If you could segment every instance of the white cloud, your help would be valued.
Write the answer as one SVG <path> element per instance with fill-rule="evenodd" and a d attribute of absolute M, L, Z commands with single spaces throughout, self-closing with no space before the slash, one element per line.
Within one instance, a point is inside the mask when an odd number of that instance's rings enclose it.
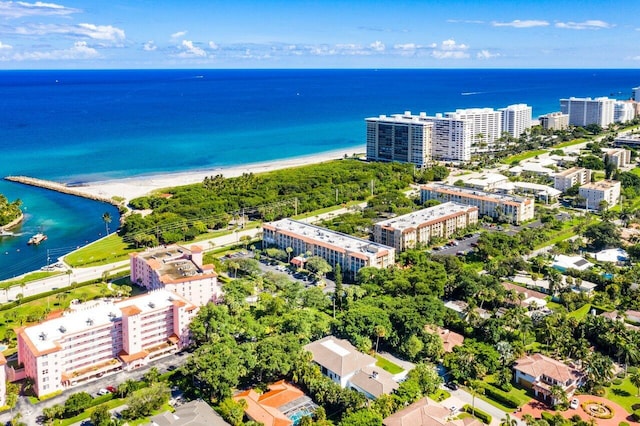
<path fill-rule="evenodd" d="M 213 50 L 218 50 L 219 48 L 219 46 L 213 41 L 209 41 L 208 44 L 209 48 Z"/>
<path fill-rule="evenodd" d="M 187 31 L 178 31 L 178 32 L 171 34 L 171 38 L 179 38 L 185 36 L 187 33 Z"/>
<path fill-rule="evenodd" d="M 431 56 L 437 59 L 462 59 L 469 58 L 469 54 L 464 51 L 469 47 L 464 44 L 460 44 L 456 43 L 454 39 L 449 39 L 442 42 L 439 49 L 435 43 L 430 46 L 436 50 L 431 51 Z"/>
<path fill-rule="evenodd" d="M 77 41 L 71 48 L 62 50 L 54 50 L 47 52 L 38 51 L 22 53 L 14 55 L 13 59 L 18 61 L 31 60 L 60 60 L 83 59 L 92 59 L 100 56 L 97 50 L 91 47 L 89 47 L 85 41 Z"/>
<path fill-rule="evenodd" d="M 380 41 L 376 41 L 372 43 L 369 46 L 372 50 L 380 52 L 385 50 L 385 45 Z"/>
<path fill-rule="evenodd" d="M 442 42 L 441 47 L 442 50 L 463 50 L 468 48 L 468 46 L 464 44 L 457 44 L 454 39 L 449 39 Z"/>
<path fill-rule="evenodd" d="M 464 59 L 469 58 L 469 54 L 463 51 L 440 51 L 436 50 L 431 53 L 431 54 L 434 58 L 439 59 Z"/>
<path fill-rule="evenodd" d="M 477 52 L 476 57 L 479 59 L 484 60 L 498 57 L 501 55 L 498 53 L 492 53 L 489 51 L 485 49 L 484 49 Z"/>
<path fill-rule="evenodd" d="M 640 61 L 640 55 L 637 56 L 629 57 L 625 58 L 629 60 Z"/>
<path fill-rule="evenodd" d="M 406 43 L 402 44 L 396 44 L 392 47 L 397 50 L 406 51 L 411 51 L 415 50 L 420 47 L 420 46 L 414 43 Z"/>
<path fill-rule="evenodd" d="M 16 2 L 12 1 L 0 1 L 0 15 L 9 18 L 19 18 L 27 16 L 48 16 L 55 15 L 62 16 L 80 12 L 80 9 L 69 8 L 58 4 L 41 2 L 29 3 L 20 1 Z"/>
<path fill-rule="evenodd" d="M 117 42 L 125 39 L 125 33 L 122 29 L 108 25 L 97 25 L 85 23 L 79 24 L 30 24 L 15 28 L 15 34 L 28 36 L 35 35 L 46 35 L 57 34 L 78 37 L 85 37 L 98 40 Z"/>
<path fill-rule="evenodd" d="M 200 57 L 204 57 L 208 54 L 200 47 L 194 45 L 193 41 L 189 40 L 182 40 L 181 47 L 181 51 L 177 56 L 184 58 Z"/>
<path fill-rule="evenodd" d="M 570 21 L 568 22 L 558 22 L 554 25 L 558 28 L 580 30 L 591 30 L 608 29 L 614 26 L 602 20 L 588 20 L 583 22 L 574 22 Z"/>
<path fill-rule="evenodd" d="M 148 51 L 153 51 L 157 50 L 157 46 L 156 46 L 154 41 L 152 40 L 150 40 L 143 44 L 143 50 Z"/>
<path fill-rule="evenodd" d="M 11 45 L 5 44 L 0 41 L 0 50 L 9 50 L 13 48 Z"/>
<path fill-rule="evenodd" d="M 492 22 L 492 26 L 497 27 L 506 27 L 523 28 L 527 28 L 544 26 L 548 26 L 550 25 L 548 21 L 540 20 L 514 20 L 510 22 Z"/>

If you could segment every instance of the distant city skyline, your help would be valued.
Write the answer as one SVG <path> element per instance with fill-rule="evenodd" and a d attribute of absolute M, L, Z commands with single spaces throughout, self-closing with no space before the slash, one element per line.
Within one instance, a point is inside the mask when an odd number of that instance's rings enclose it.
<path fill-rule="evenodd" d="M 606 2 L 591 0 L 550 1 L 456 0 L 441 2 L 401 0 L 397 1 L 269 1 L 239 0 L 231 2 L 195 0 L 179 2 L 163 0 L 114 1 L 78 0 L 55 0 L 50 1 L 0 1 L 0 69 L 36 69 L 191 68 L 637 68 L 640 64 L 640 4 L 636 1 Z"/>

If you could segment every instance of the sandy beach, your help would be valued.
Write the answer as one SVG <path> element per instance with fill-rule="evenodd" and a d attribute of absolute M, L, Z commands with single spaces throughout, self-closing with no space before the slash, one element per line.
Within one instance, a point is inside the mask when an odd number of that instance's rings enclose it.
<path fill-rule="evenodd" d="M 122 197 L 128 201 L 159 189 L 191 184 L 202 182 L 205 177 L 220 174 L 227 178 L 240 176 L 244 173 L 252 173 L 257 174 L 287 168 L 319 163 L 342 158 L 346 155 L 351 156 L 355 153 L 365 153 L 365 145 L 305 156 L 248 164 L 185 172 L 181 172 L 144 176 L 95 182 L 89 184 L 85 186 L 80 186 L 73 188 L 78 192 L 105 198 Z"/>

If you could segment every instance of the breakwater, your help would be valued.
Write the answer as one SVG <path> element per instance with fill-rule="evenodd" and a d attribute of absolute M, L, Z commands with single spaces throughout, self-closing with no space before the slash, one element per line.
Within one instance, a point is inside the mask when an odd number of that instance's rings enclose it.
<path fill-rule="evenodd" d="M 77 187 L 72 187 L 56 182 L 36 178 L 25 176 L 6 176 L 5 180 L 22 184 L 46 189 L 61 193 L 67 194 L 92 200 L 111 204 L 117 207 L 121 206 L 121 202 L 110 198 L 88 193 L 77 189 Z"/>

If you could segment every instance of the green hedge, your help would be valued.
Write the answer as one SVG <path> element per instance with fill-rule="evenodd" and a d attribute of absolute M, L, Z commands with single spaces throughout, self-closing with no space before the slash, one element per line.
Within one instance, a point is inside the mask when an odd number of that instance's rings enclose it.
<path fill-rule="evenodd" d="M 3 304 L 0 307 L 0 311 L 2 311 L 14 308 L 22 304 L 43 298 L 57 294 L 63 292 L 102 282 L 101 278 L 89 281 L 78 284 L 73 284 L 70 286 L 63 287 L 53 290 L 48 291 L 25 297 L 24 297 L 18 301 L 15 301 Z"/>
<path fill-rule="evenodd" d="M 510 395 L 510 394 L 499 389 L 498 388 L 486 383 L 477 381 L 479 382 L 475 382 L 475 386 L 483 389 L 486 396 L 490 398 L 495 400 L 505 406 L 509 408 L 516 408 L 520 405 L 518 399 Z"/>
<path fill-rule="evenodd" d="M 95 397 L 91 402 L 87 408 L 94 407 L 100 405 L 113 399 L 114 398 L 114 394 L 110 393 L 107 394 Z"/>
<path fill-rule="evenodd" d="M 615 385 L 621 385 L 623 381 L 621 378 L 616 378 L 612 380 L 612 384 Z"/>
<path fill-rule="evenodd" d="M 481 420 L 482 422 L 486 424 L 490 424 L 492 420 L 492 417 L 487 413 L 477 408 L 472 408 L 470 405 L 466 404 L 468 405 L 464 405 L 463 410 L 477 418 Z"/>

